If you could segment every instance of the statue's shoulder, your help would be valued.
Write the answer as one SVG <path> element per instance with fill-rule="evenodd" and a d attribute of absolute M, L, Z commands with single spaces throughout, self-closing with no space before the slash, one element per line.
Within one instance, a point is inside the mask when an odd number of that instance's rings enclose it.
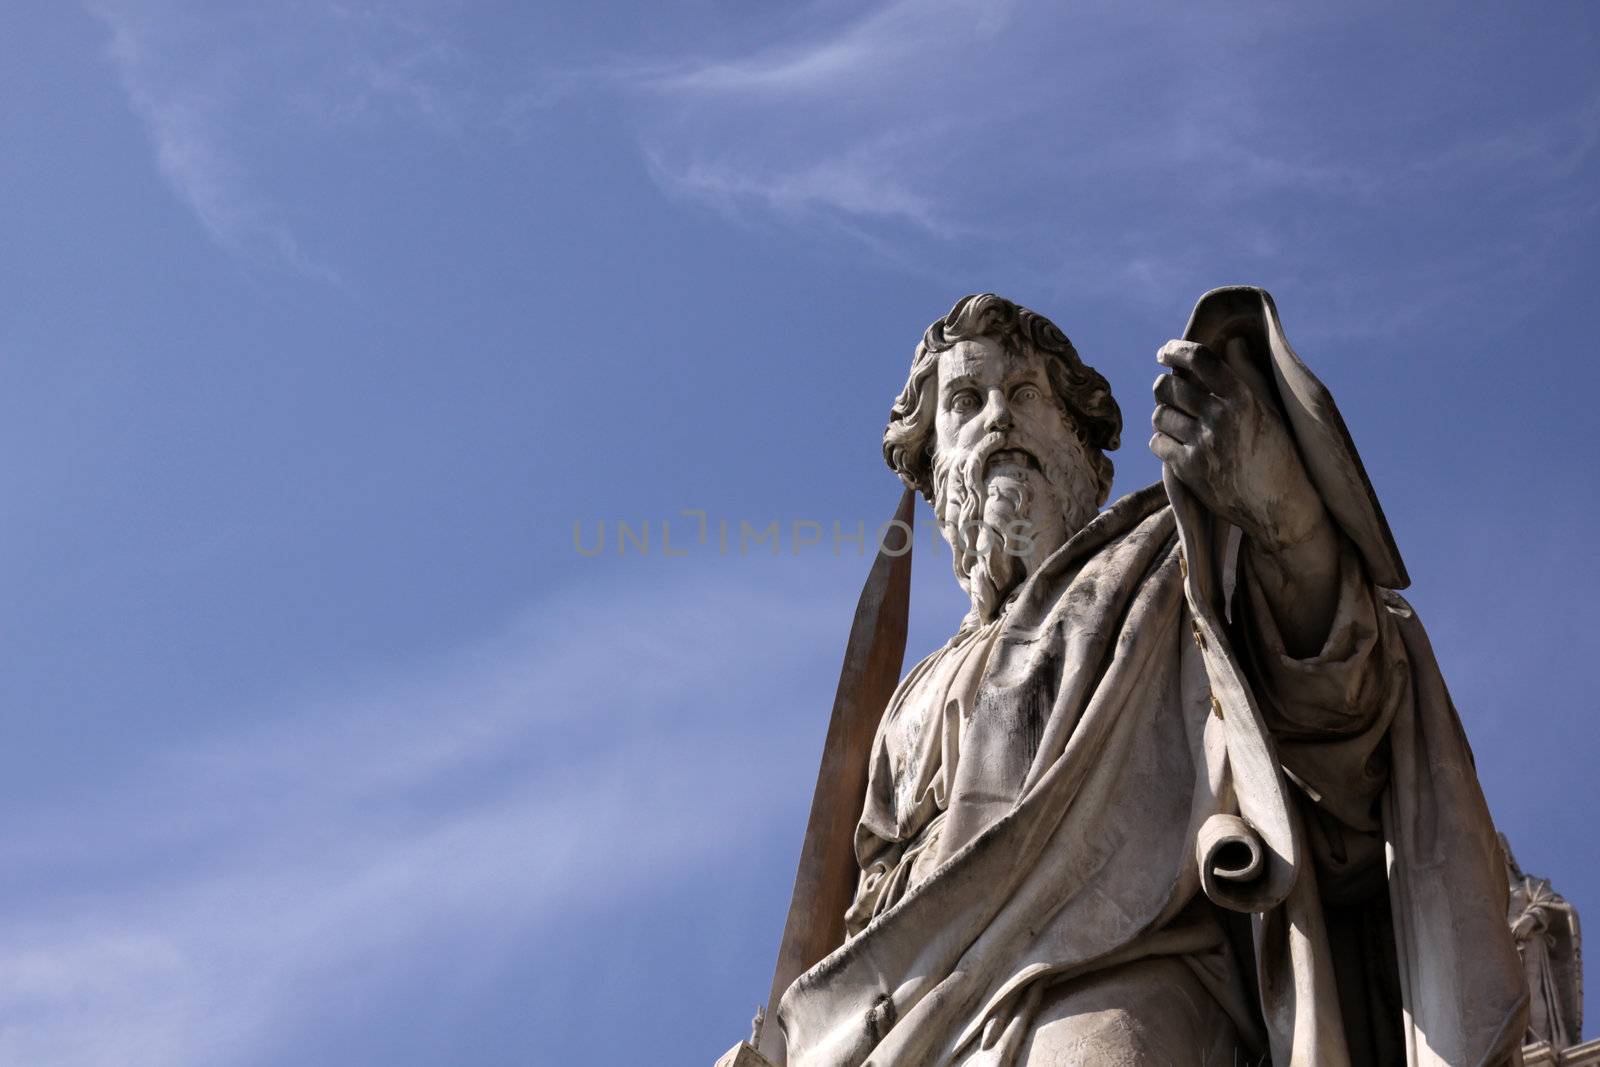
<path fill-rule="evenodd" d="M 1125 541 L 1129 538 L 1168 537 L 1174 528 L 1172 510 L 1163 485 L 1157 482 L 1119 498 L 1102 511 L 1072 540 L 1081 541 L 1080 550 L 1091 553 Z"/>
<path fill-rule="evenodd" d="M 1117 557 L 1142 557 L 1170 542 L 1176 549 L 1174 517 L 1163 486 L 1157 483 L 1121 497 L 1102 511 L 1059 549 L 1028 584 L 1032 588 L 1029 598 L 1041 601 L 1064 594 L 1087 567 L 1118 566 Z"/>

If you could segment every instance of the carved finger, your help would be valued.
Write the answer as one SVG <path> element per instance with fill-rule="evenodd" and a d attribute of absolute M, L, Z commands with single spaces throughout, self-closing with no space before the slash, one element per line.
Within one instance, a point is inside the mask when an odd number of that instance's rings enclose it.
<path fill-rule="evenodd" d="M 1189 378 L 1205 390 L 1219 397 L 1226 398 L 1233 396 L 1238 384 L 1236 377 L 1217 355 L 1204 346 L 1193 342 L 1170 341 L 1159 350 L 1157 362 L 1172 368 L 1177 376 Z"/>
<path fill-rule="evenodd" d="M 1161 375 L 1156 380 L 1153 391 L 1157 400 L 1194 417 L 1203 417 L 1214 413 L 1218 405 L 1217 399 L 1187 379 L 1174 372 Z"/>
<path fill-rule="evenodd" d="M 1195 418 L 1165 403 L 1156 406 L 1152 416 L 1152 425 L 1154 429 L 1185 444 L 1193 444 L 1198 440 L 1200 428 Z"/>
<path fill-rule="evenodd" d="M 1165 463 L 1175 466 L 1175 468 L 1184 462 L 1186 453 L 1184 444 L 1176 439 L 1159 430 L 1150 438 L 1149 447 L 1152 452 Z"/>

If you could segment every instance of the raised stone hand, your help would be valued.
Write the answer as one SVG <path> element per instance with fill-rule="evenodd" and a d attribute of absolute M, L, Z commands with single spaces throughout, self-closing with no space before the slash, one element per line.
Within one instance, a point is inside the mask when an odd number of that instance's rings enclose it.
<path fill-rule="evenodd" d="M 1153 390 L 1157 404 L 1152 417 L 1151 449 L 1209 509 L 1241 528 L 1259 546 L 1271 552 L 1311 539 L 1316 525 L 1325 521 L 1323 507 L 1278 412 L 1260 398 L 1217 354 L 1194 342 L 1170 340 L 1158 352 L 1157 361 L 1172 370 L 1157 377 Z"/>
<path fill-rule="evenodd" d="M 1331 621 L 1338 562 L 1338 536 L 1277 409 L 1215 353 L 1199 343 L 1171 339 L 1158 352 L 1157 361 L 1170 369 L 1154 382 L 1155 406 L 1149 447 L 1209 509 L 1242 529 L 1262 567 L 1263 588 L 1288 643 L 1304 656 L 1318 649 Z M 1243 340 L 1233 339 L 1229 346 L 1243 346 Z"/>

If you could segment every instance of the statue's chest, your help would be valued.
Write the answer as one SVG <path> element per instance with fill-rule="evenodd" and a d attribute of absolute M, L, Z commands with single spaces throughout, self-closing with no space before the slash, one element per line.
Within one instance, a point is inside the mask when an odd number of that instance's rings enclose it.
<path fill-rule="evenodd" d="M 886 725 L 884 741 L 897 813 L 902 825 L 944 809 L 948 798 L 948 786 L 959 764 L 963 727 L 979 697 L 985 665 L 998 625 L 992 624 L 968 635 L 940 653 L 924 672 L 902 691 Z"/>

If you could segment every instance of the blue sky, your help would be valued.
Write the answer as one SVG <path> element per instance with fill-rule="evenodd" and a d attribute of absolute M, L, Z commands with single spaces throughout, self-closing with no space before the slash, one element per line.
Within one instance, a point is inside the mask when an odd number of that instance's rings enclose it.
<path fill-rule="evenodd" d="M 1245 281 L 1272 289 L 1297 348 L 1336 393 L 1387 510 L 1497 813 L 1525 865 L 1600 916 L 1600 865 L 1594 848 L 1597 618 L 1594 295 L 1600 192 L 1600 10 L 1593 5 L 1167 5 L 910 2 L 882 4 L 138 3 L 10 4 L 0 16 L 0 422 L 5 741 L 0 761 L 0 1062 L 39 1065 L 508 1064 L 622 1061 L 648 1036 L 653 1062 L 703 1066 L 741 1036 L 768 983 L 841 648 L 867 560 L 831 534 L 887 518 L 898 488 L 877 454 L 882 422 L 923 326 L 966 292 L 995 289 L 1053 316 L 1114 385 L 1129 424 L 1115 492 L 1158 476 L 1144 442 L 1155 353 L 1206 288 Z M 912 653 L 940 642 L 962 613 L 944 558 L 921 540 Z M 783 525 L 781 552 L 737 551 L 739 522 Z M 616 521 L 651 525 L 651 554 L 616 552 Z M 603 519 L 613 537 L 599 556 L 574 549 L 574 522 L 591 542 Z M 795 522 L 818 522 L 823 542 L 794 548 Z"/>

